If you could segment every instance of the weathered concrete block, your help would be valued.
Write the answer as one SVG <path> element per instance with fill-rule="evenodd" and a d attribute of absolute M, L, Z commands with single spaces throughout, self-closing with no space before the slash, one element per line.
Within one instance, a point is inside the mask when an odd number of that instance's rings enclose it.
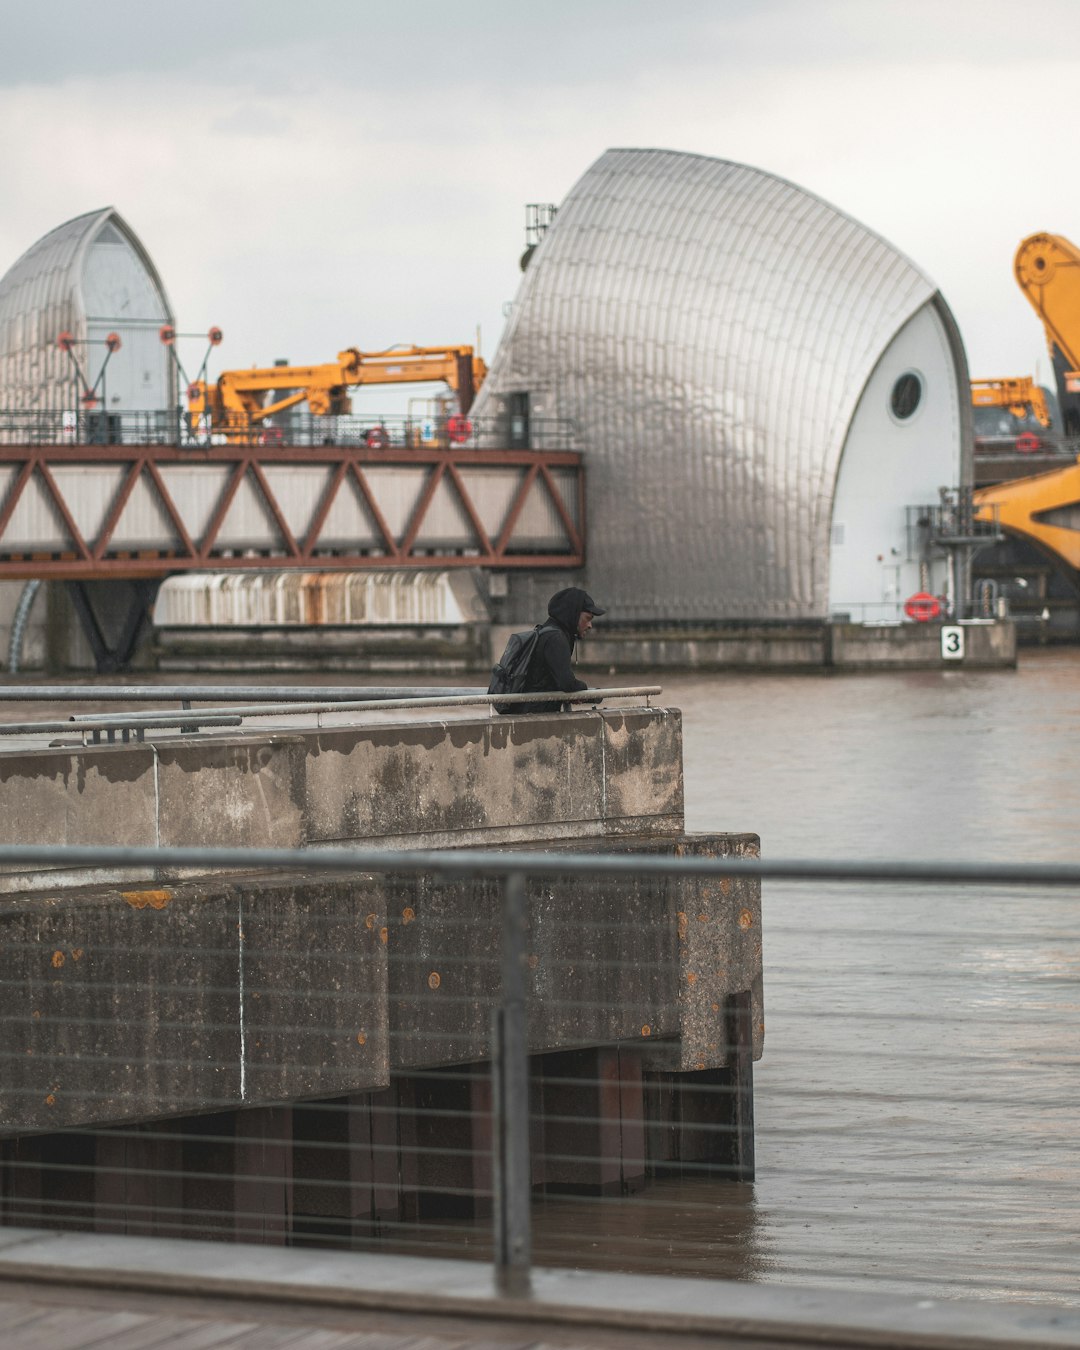
<path fill-rule="evenodd" d="M 387 969 L 383 924 L 355 902 L 355 887 L 346 879 L 259 879 L 134 890 L 94 889 L 59 898 L 21 898 L 0 903 L 0 1018 L 6 1030 L 5 1071 L 0 1081 L 0 1131 L 4 1134 L 184 1114 L 381 1086 L 388 1082 Z"/>
<path fill-rule="evenodd" d="M 439 723 L 381 724 L 245 736 L 166 737 L 143 746 L 93 745 L 79 749 L 0 754 L 0 842 L 45 844 L 88 843 L 147 846 L 298 847 L 358 842 L 385 847 L 463 847 L 634 835 L 677 836 L 684 827 L 680 713 L 676 710 L 633 709 L 501 718 L 482 717 Z M 46 868 L 0 874 L 0 894 L 101 882 L 111 875 L 100 870 L 63 878 Z"/>
<path fill-rule="evenodd" d="M 473 1063 L 490 1057 L 491 1013 L 499 998 L 502 914 L 498 882 L 358 874 L 349 876 L 245 877 L 186 881 L 149 889 L 96 888 L 58 898 L 24 897 L 0 901 L 0 1020 L 6 1029 L 6 1068 L 0 1083 L 0 1134 L 185 1115 L 386 1088 L 391 1073 Z M 761 1054 L 761 945 L 758 883 L 747 879 L 650 878 L 637 875 L 536 878 L 527 883 L 529 1043 L 533 1053 L 624 1043 L 646 1052 L 648 1069 L 676 1071 L 723 1067 L 729 1059 L 721 1025 L 727 994 L 750 990 L 754 1001 L 755 1054 Z M 625 850 L 738 857 L 757 852 L 756 836 L 718 835 L 620 841 Z"/>
<path fill-rule="evenodd" d="M 165 741 L 154 747 L 157 758 L 157 783 L 158 841 L 161 846 L 200 844 L 228 847 L 300 847 L 306 840 L 305 813 L 304 738 L 276 736 L 252 740 L 208 737 L 189 742 Z"/>
<path fill-rule="evenodd" d="M 949 669 L 1014 667 L 1017 659 L 1016 626 L 1011 620 L 962 624 L 965 654 L 962 660 L 944 660 L 941 649 L 941 623 L 908 623 L 880 627 L 839 623 L 828 625 L 828 653 L 826 663 L 835 669 L 854 671 L 897 668 L 902 669 L 945 668 Z"/>
<path fill-rule="evenodd" d="M 0 754 L 0 844 L 33 843 L 61 845 L 87 845 L 106 841 L 122 846 L 153 846 L 157 838 L 157 809 L 153 747 L 116 745 L 107 756 L 66 749 L 43 749 Z M 82 870 L 71 877 L 54 876 L 49 885 L 83 885 L 118 874 Z M 24 882 L 33 880 L 21 868 L 2 868 L 0 891 L 22 889 Z"/>

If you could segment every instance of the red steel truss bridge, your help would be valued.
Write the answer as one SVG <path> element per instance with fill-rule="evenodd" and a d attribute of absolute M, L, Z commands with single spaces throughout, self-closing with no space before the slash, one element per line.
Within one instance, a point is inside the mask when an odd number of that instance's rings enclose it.
<path fill-rule="evenodd" d="M 577 568 L 585 558 L 583 456 L 570 450 L 494 450 L 465 446 L 433 447 L 238 445 L 193 447 L 153 444 L 134 445 L 0 444 L 0 579 L 110 580 L 159 579 L 180 572 L 278 567 L 329 570 L 376 568 Z"/>

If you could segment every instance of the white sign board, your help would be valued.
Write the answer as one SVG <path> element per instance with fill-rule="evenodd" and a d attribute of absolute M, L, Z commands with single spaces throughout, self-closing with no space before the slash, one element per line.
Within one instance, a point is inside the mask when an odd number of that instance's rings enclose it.
<path fill-rule="evenodd" d="M 941 656 L 943 660 L 963 660 L 965 653 L 965 633 L 963 628 L 959 626 L 942 626 L 941 631 Z"/>

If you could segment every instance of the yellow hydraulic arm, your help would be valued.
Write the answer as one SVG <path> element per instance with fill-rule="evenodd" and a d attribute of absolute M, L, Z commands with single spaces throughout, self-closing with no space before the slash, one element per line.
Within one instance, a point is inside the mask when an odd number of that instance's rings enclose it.
<path fill-rule="evenodd" d="M 1022 418 L 1030 412 L 1044 428 L 1050 427 L 1050 415 L 1044 392 L 1031 377 L 976 380 L 971 381 L 973 407 L 1007 408 L 1014 417 Z"/>
<path fill-rule="evenodd" d="M 996 512 L 999 523 L 1065 560 L 1073 569 L 1080 570 L 1080 463 L 980 489 L 973 494 L 977 517 L 990 520 Z M 1043 323 L 1051 353 L 1059 349 L 1066 363 L 1066 388 L 1080 393 L 1080 251 L 1065 237 L 1040 232 L 1021 241 L 1013 263 L 1017 283 Z"/>
<path fill-rule="evenodd" d="M 461 414 L 467 414 L 487 367 L 471 346 L 424 348 L 414 346 L 367 353 L 354 348 L 339 353 L 336 363 L 308 366 L 280 366 L 224 371 L 214 384 L 196 380 L 188 389 L 189 412 L 196 416 L 209 413 L 211 421 L 223 425 L 257 424 L 267 418 L 305 401 L 313 415 L 346 414 L 352 411 L 347 389 L 361 385 L 443 381 L 456 393 Z M 275 396 L 273 402 L 266 402 L 271 391 Z"/>
<path fill-rule="evenodd" d="M 1080 258 L 1080 251 L 1064 236 L 1041 233 L 1030 236 L 1021 242 L 1014 259 L 1014 273 L 1019 286 L 1043 323 L 1051 350 L 1056 344 L 1067 362 L 1066 384 L 1071 390 L 1074 379 L 1080 392 Z"/>
<path fill-rule="evenodd" d="M 996 511 L 1000 525 L 1027 538 L 1068 562 L 1073 569 L 1080 570 L 1080 463 L 1065 468 L 1006 482 L 977 490 L 973 495 L 977 519 L 992 520 Z"/>

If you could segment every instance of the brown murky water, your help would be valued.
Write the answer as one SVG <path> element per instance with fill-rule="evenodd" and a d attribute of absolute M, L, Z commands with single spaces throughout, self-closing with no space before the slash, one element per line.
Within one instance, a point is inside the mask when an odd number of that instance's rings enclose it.
<path fill-rule="evenodd" d="M 943 889 L 767 883 L 764 894 L 766 1048 L 756 1069 L 757 1183 L 659 1182 L 636 1197 L 612 1201 L 547 1199 L 536 1205 L 535 1255 L 543 1263 L 959 1297 L 1003 1298 L 1080 1305 L 1080 894 L 979 888 Z M 683 708 L 688 829 L 756 831 L 769 855 L 1042 861 L 1079 859 L 1080 651 L 1024 652 L 1019 671 L 979 674 L 960 671 L 846 677 L 735 675 L 666 677 L 664 702 Z M 481 1254 L 489 1245 L 484 1225 L 423 1234 L 423 1242 L 453 1255 Z"/>
<path fill-rule="evenodd" d="M 766 883 L 764 894 L 766 1048 L 755 1074 L 757 1183 L 658 1183 L 641 1197 L 615 1203 L 548 1202 L 537 1214 L 537 1259 L 666 1272 L 946 1296 L 1018 1299 L 1080 1306 L 1080 895 L 1073 893 Z M 1076 860 L 1080 794 L 1080 651 L 1025 652 L 1018 672 L 789 677 L 750 675 L 666 678 L 664 701 L 683 708 L 688 829 L 753 829 L 769 855 L 1030 861 Z"/>

